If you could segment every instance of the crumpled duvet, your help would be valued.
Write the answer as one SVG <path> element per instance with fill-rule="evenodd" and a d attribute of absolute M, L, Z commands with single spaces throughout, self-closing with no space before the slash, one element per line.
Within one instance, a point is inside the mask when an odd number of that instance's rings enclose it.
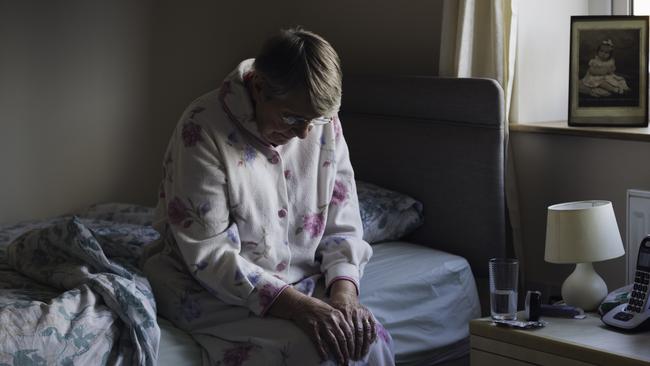
<path fill-rule="evenodd" d="M 12 230 L 3 230 L 0 236 L 0 365 L 156 365 L 160 333 L 156 320 L 155 301 L 148 282 L 136 267 L 141 243 L 155 238 L 153 230 L 139 234 L 133 230 L 120 230 L 120 225 L 102 225 L 100 220 L 84 220 L 74 217 L 58 219 L 18 236 L 7 246 Z"/>

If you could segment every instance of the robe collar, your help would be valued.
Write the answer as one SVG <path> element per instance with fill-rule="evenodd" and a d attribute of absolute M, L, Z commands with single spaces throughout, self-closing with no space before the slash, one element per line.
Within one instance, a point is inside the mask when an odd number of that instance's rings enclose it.
<path fill-rule="evenodd" d="M 248 59 L 243 61 L 224 79 L 218 93 L 220 102 L 224 111 L 232 122 L 264 147 L 273 148 L 260 134 L 255 116 L 254 102 L 245 83 L 252 77 L 254 59 Z"/>

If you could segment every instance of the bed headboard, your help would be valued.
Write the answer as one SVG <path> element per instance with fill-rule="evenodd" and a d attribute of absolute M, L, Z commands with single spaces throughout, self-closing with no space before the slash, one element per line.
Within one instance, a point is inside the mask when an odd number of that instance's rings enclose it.
<path fill-rule="evenodd" d="M 357 179 L 366 181 L 413 196 L 424 204 L 425 224 L 406 240 L 463 256 L 468 260 L 476 278 L 487 278 L 488 258 L 506 255 L 506 217 L 504 184 L 506 132 L 504 118 L 503 92 L 498 83 L 489 79 L 387 76 L 345 78 L 341 119 Z"/>

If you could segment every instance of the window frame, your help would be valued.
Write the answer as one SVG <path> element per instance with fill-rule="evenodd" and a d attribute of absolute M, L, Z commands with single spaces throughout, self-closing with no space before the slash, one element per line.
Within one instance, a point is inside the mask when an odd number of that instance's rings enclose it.
<path fill-rule="evenodd" d="M 634 0 L 611 0 L 612 14 L 613 15 L 632 15 L 633 3 Z"/>

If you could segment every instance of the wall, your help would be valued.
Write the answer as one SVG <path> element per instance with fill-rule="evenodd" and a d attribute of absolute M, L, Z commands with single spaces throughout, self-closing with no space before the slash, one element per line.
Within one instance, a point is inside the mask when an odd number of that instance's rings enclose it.
<path fill-rule="evenodd" d="M 321 34 L 331 42 L 340 53 L 345 73 L 377 72 L 435 75 L 437 70 L 442 0 L 414 0 L 407 3 L 385 0 L 308 2 L 293 0 L 271 2 L 258 0 L 245 2 L 146 0 L 62 0 L 54 2 L 24 0 L 0 3 L 0 165 L 4 168 L 0 185 L 0 224 L 61 214 L 96 202 L 119 201 L 153 205 L 160 172 L 160 161 L 172 129 L 184 107 L 197 96 L 218 86 L 220 80 L 242 59 L 254 56 L 263 39 L 283 26 L 302 25 Z"/>
<path fill-rule="evenodd" d="M 536 133 L 512 132 L 511 137 L 519 194 L 527 280 L 531 288 L 535 287 L 558 294 L 560 285 L 573 269 L 573 265 L 550 264 L 544 261 L 546 210 L 549 205 L 562 202 L 591 199 L 600 199 L 612 201 L 623 241 L 626 233 L 626 189 L 650 189 L 650 170 L 642 168 L 643 161 L 650 159 L 650 143 L 644 142 Z M 520 2 L 517 77 L 513 115 L 513 121 L 529 123 L 558 120 L 566 120 L 568 104 L 568 73 L 570 22 L 570 15 L 602 15 L 612 11 L 610 1 L 582 0 L 551 0 L 543 2 Z M 610 290 L 625 285 L 625 260 L 624 257 L 595 264 L 595 268 L 604 278 Z"/>
<path fill-rule="evenodd" d="M 650 190 L 650 171 L 643 162 L 650 161 L 650 143 L 646 142 L 535 133 L 515 132 L 510 135 L 514 150 L 514 159 L 519 186 L 523 233 L 528 280 L 531 285 L 537 284 L 555 286 L 557 293 L 562 282 L 572 272 L 574 265 L 545 263 L 544 256 L 546 217 L 547 207 L 552 204 L 573 201 L 595 199 L 612 201 L 622 239 L 625 241 L 626 225 L 626 193 L 628 189 Z M 596 263 L 595 268 L 605 280 L 610 290 L 623 286 L 625 282 L 625 258 L 621 257 L 607 261 Z"/>
<path fill-rule="evenodd" d="M 138 195 L 129 182 L 138 182 L 143 175 L 137 164 L 140 151 L 139 142 L 144 136 L 138 123 L 147 117 L 144 104 L 148 90 L 148 58 L 150 1 L 35 1 L 1 1 L 0 3 L 0 141 L 0 165 L 3 171 L 0 183 L 0 223 L 61 213 L 88 203 L 113 199 L 136 199 Z"/>
<path fill-rule="evenodd" d="M 568 92 L 568 76 L 570 15 L 585 15 L 589 13 L 588 0 L 551 0 L 547 1 L 520 1 L 517 51 L 516 72 L 516 80 L 514 86 L 511 117 L 512 122 L 552 121 L 566 119 Z"/>
<path fill-rule="evenodd" d="M 516 77 L 513 94 L 513 109 L 509 118 L 514 122 L 533 122 L 565 120 L 568 106 L 568 92 L 570 33 L 571 15 L 605 15 L 611 13 L 611 4 L 609 0 L 547 0 L 545 1 L 520 1 L 518 15 L 518 37 L 517 46 Z"/>
<path fill-rule="evenodd" d="M 387 0 L 374 0 L 311 2 L 288 0 L 277 2 L 260 1 L 248 2 L 212 2 L 192 0 L 184 2 L 185 6 L 179 7 L 175 1 L 159 1 L 155 14 L 154 64 L 153 114 L 160 125 L 156 159 L 161 156 L 168 136 L 185 106 L 196 97 L 218 86 L 223 77 L 243 59 L 254 57 L 263 40 L 281 28 L 299 25 L 318 33 L 331 42 L 340 55 L 344 74 L 362 73 L 392 73 L 437 75 L 442 0 L 417 0 L 406 3 Z"/>

